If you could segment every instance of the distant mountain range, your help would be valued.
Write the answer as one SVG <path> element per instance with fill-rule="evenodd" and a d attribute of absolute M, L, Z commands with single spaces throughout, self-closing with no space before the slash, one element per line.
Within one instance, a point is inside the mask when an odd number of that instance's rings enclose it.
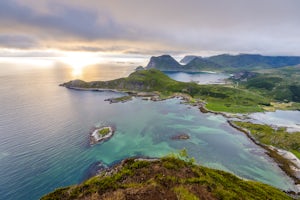
<path fill-rule="evenodd" d="M 228 71 L 245 70 L 245 69 L 249 70 L 259 68 L 277 68 L 287 66 L 292 66 L 300 64 L 300 57 L 294 56 L 266 56 L 250 54 L 231 55 L 225 54 L 214 56 L 204 58 L 199 56 L 189 55 L 184 57 L 179 64 L 174 58 L 169 55 L 164 55 L 156 57 L 152 56 L 146 68 L 147 69 L 154 68 L 163 71 L 182 71 L 189 72 L 212 71 Z"/>

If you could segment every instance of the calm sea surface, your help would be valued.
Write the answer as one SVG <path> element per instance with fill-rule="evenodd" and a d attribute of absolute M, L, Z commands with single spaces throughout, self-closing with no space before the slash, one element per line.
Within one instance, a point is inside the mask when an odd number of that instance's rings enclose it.
<path fill-rule="evenodd" d="M 145 101 L 138 99 L 125 103 L 110 104 L 103 99 L 120 96 L 120 93 L 79 91 L 69 90 L 57 85 L 77 77 L 72 76 L 72 70 L 61 66 L 46 67 L 40 68 L 0 63 L 0 200 L 36 199 L 56 188 L 81 182 L 88 172 L 90 166 L 99 160 L 108 166 L 129 156 L 144 156 L 159 157 L 184 148 L 201 164 L 231 172 L 245 178 L 261 181 L 275 186 L 282 189 L 293 189 L 292 182 L 266 155 L 263 150 L 254 144 L 243 134 L 228 125 L 225 118 L 217 115 L 200 113 L 198 109 L 181 104 L 178 99 L 172 99 L 160 102 Z M 135 67 L 113 66 L 99 66 L 88 67 L 82 74 L 82 78 L 86 80 L 106 80 L 128 75 Z M 90 131 L 93 127 L 113 123 L 117 129 L 113 138 L 104 143 L 89 147 L 88 136 Z M 190 139 L 183 141 L 173 141 L 171 137 L 181 133 L 190 134 Z"/>

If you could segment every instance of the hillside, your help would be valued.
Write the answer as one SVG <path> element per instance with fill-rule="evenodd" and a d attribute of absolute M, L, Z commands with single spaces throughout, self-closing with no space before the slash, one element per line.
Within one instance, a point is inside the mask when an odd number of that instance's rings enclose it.
<path fill-rule="evenodd" d="M 182 65 L 179 64 L 174 58 L 169 55 L 161 55 L 163 56 L 154 57 L 154 56 L 150 58 L 150 60 L 147 66 L 146 65 L 146 69 L 153 69 L 151 68 L 157 69 L 161 71 L 182 71 Z"/>
<path fill-rule="evenodd" d="M 300 57 L 292 56 L 266 56 L 250 54 L 244 54 L 234 55 L 222 54 L 224 55 L 220 55 L 209 57 L 207 59 L 212 62 L 216 63 L 225 67 L 236 68 L 245 68 L 249 69 L 254 68 L 275 68 L 287 66 L 293 66 L 299 64 L 300 64 Z"/>
<path fill-rule="evenodd" d="M 85 82 L 80 80 L 70 81 L 61 85 L 70 88 L 95 89 L 108 89 L 132 92 L 158 92 L 161 96 L 166 97 L 172 96 L 175 93 L 181 93 L 191 97 L 190 101 L 192 102 L 205 101 L 207 108 L 213 111 L 222 111 L 235 113 L 238 112 L 255 112 L 262 111 L 261 105 L 269 106 L 270 99 L 244 89 L 239 89 L 228 86 L 218 85 L 199 85 L 195 83 L 186 83 L 175 81 L 160 71 L 155 69 L 151 69 L 147 70 L 135 71 L 126 78 L 122 78 L 110 81 L 101 81 Z"/>
<path fill-rule="evenodd" d="M 300 57 L 292 56 L 266 56 L 250 54 L 246 54 L 232 55 L 224 54 L 220 55 L 204 58 L 197 56 L 186 56 L 180 61 L 186 65 L 182 65 L 169 55 L 165 55 L 156 57 L 151 57 L 146 69 L 154 68 L 163 71 L 173 71 L 190 72 L 213 71 L 232 71 L 230 72 L 248 69 L 249 70 L 252 70 L 264 68 L 278 68 L 288 66 L 292 66 L 300 64 Z"/>
<path fill-rule="evenodd" d="M 240 88 L 244 88 L 253 92 L 263 94 L 261 95 L 268 96 L 275 100 L 283 102 L 300 102 L 300 68 L 296 67 L 284 67 L 282 68 L 270 69 L 266 69 L 256 70 L 257 74 L 254 76 L 248 76 L 246 81 L 243 80 L 242 77 L 240 79 L 236 79 L 233 81 L 239 81 Z"/>
<path fill-rule="evenodd" d="M 191 72 L 195 72 L 208 71 L 212 70 L 215 71 L 221 71 L 222 66 L 218 64 L 202 58 L 201 57 L 191 56 L 185 59 L 189 62 L 185 65 L 182 65 L 175 60 L 175 59 L 168 55 L 163 55 L 161 56 L 155 57 L 151 57 L 150 61 L 146 67 L 146 69 L 157 69 L 161 71 L 172 71 Z"/>
<path fill-rule="evenodd" d="M 221 65 L 206 59 L 200 57 L 196 57 L 186 64 L 183 68 L 187 70 L 185 71 L 193 71 L 191 72 L 200 71 L 221 71 L 225 68 Z"/>
<path fill-rule="evenodd" d="M 186 55 L 188 56 L 183 56 L 185 57 L 181 59 L 180 62 L 180 63 L 185 64 L 187 64 L 195 58 L 200 57 L 198 58 L 202 58 L 200 56 L 190 55 Z"/>
<path fill-rule="evenodd" d="M 209 200 L 220 199 L 242 199 L 246 200 L 255 199 L 271 199 L 276 200 L 293 199 L 283 192 L 270 186 L 256 182 L 243 180 L 229 173 L 218 170 L 211 169 L 193 164 L 192 159 L 186 159 L 187 161 L 180 160 L 174 156 L 170 156 L 157 160 L 127 159 L 120 164 L 103 173 L 88 180 L 82 184 L 59 189 L 43 197 L 42 200 L 46 200 L 91 199 L 95 200 L 100 199 L 107 199 L 121 200 L 126 199 L 145 200 L 149 199 L 157 200 L 161 199 L 170 200 L 177 199 L 190 200 L 205 199 Z"/>

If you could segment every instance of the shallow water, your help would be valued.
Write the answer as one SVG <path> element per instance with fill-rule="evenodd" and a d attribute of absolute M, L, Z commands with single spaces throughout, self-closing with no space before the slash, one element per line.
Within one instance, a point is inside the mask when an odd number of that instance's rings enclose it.
<path fill-rule="evenodd" d="M 252 120 L 254 123 L 258 123 L 267 124 L 272 126 L 281 127 L 286 127 L 288 131 L 293 132 L 300 132 L 300 111 L 288 111 L 278 110 L 274 112 L 256 113 L 250 114 L 249 116 Z"/>
<path fill-rule="evenodd" d="M 0 199 L 36 199 L 58 187 L 79 183 L 87 173 L 88 168 L 97 161 L 101 161 L 108 165 L 130 156 L 141 156 L 160 157 L 183 148 L 201 164 L 235 173 L 239 176 L 264 182 L 283 189 L 289 189 L 293 187 L 291 181 L 266 155 L 262 149 L 254 144 L 243 134 L 229 126 L 224 117 L 211 114 L 201 114 L 198 109 L 180 103 L 177 98 L 159 102 L 145 101 L 138 99 L 125 103 L 110 104 L 103 99 L 121 96 L 122 93 L 81 91 L 69 90 L 57 85 L 72 78 L 71 71 L 61 67 L 56 67 L 27 69 L 5 70 L 6 65 L 1 64 L 0 69 L 0 162 Z M 107 142 L 90 147 L 88 139 L 89 133 L 93 127 L 108 124 L 116 125 L 115 135 Z M 129 74 L 134 68 L 116 67 L 110 71 L 108 66 L 95 66 L 97 73 L 92 73 L 90 78 L 87 74 L 84 79 L 108 79 L 107 74 L 113 74 L 111 78 L 116 78 L 119 74 Z M 173 141 L 171 137 L 180 133 L 189 134 L 190 140 Z"/>

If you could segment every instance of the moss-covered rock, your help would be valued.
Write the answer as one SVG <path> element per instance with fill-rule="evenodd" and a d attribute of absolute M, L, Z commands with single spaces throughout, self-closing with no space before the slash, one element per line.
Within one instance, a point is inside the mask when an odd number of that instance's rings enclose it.
<path fill-rule="evenodd" d="M 42 198 L 42 200 L 79 199 L 113 199 L 115 200 L 124 199 L 207 199 L 278 199 L 282 200 L 291 198 L 283 192 L 270 186 L 256 182 L 243 180 L 229 173 L 200 166 L 195 165 L 191 160 L 184 161 L 174 157 L 167 157 L 159 160 L 127 159 L 120 164 L 101 174 L 92 178 L 81 184 L 65 188 L 58 189 Z"/>

